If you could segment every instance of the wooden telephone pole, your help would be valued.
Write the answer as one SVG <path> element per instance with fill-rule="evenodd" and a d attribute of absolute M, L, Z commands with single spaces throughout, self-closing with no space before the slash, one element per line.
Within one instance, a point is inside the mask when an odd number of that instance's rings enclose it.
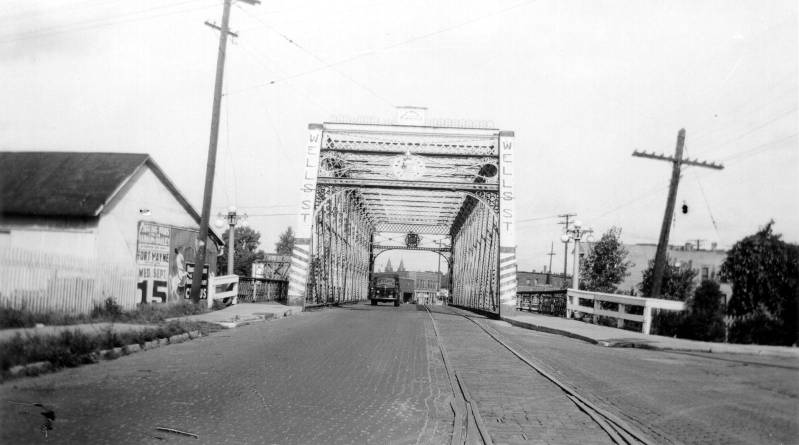
<path fill-rule="evenodd" d="M 232 0 L 224 0 L 222 22 L 220 27 L 207 22 L 205 24 L 220 31 L 220 35 L 212 111 L 211 130 L 204 186 L 204 192 L 198 241 L 198 248 L 195 259 L 195 267 L 192 279 L 190 298 L 195 303 L 199 303 L 203 271 L 206 260 L 206 244 L 208 237 L 208 229 L 215 171 L 215 165 L 218 139 L 222 91 L 227 39 L 229 34 L 237 36 L 229 31 L 229 19 Z M 252 5 L 259 4 L 260 0 L 240 0 Z"/>
<path fill-rule="evenodd" d="M 683 159 L 683 152 L 686 129 L 680 129 L 678 133 L 677 142 L 674 156 L 667 156 L 660 154 L 642 152 L 634 151 L 632 155 L 636 157 L 641 157 L 672 162 L 672 173 L 665 212 L 656 253 L 653 275 L 653 281 L 650 298 L 660 298 L 663 277 L 666 264 L 666 255 L 671 225 L 676 197 L 681 171 L 682 165 L 690 165 L 721 170 L 724 165 L 702 161 L 687 159 Z"/>
<path fill-rule="evenodd" d="M 551 247 L 550 252 L 545 255 L 549 256 L 549 267 L 547 270 L 546 284 L 551 284 L 552 266 L 552 259 L 555 254 L 554 251 L 554 242 L 551 242 Z"/>

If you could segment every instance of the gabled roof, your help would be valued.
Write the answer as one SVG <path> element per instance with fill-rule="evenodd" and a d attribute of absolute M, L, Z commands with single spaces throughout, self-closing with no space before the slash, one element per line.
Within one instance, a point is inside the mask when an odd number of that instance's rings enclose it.
<path fill-rule="evenodd" d="M 147 166 L 151 169 L 199 225 L 200 215 L 147 153 L 69 152 L 27 151 L 23 152 L 0 152 L 0 215 L 59 217 L 99 217 L 108 203 L 124 192 L 126 184 L 139 170 Z M 209 226 L 209 233 L 221 243 L 221 238 Z"/>
<path fill-rule="evenodd" d="M 0 152 L 0 206 L 2 214 L 11 215 L 42 216 L 68 216 L 87 217 L 98 216 L 105 203 L 109 201 L 120 187 L 150 156 L 146 154 L 136 153 L 89 153 L 67 152 Z"/>

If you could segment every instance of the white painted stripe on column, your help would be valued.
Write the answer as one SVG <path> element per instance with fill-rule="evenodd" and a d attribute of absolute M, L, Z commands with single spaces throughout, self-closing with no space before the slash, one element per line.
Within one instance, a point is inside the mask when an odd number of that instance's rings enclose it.
<path fill-rule="evenodd" d="M 305 288 L 306 287 L 296 282 L 293 282 L 293 281 L 289 283 L 289 288 L 290 290 L 294 290 L 298 292 L 303 292 Z"/>
<path fill-rule="evenodd" d="M 292 269 L 295 269 L 306 272 L 307 273 L 309 267 L 307 263 L 292 263 L 291 266 Z"/>
<path fill-rule="evenodd" d="M 296 278 L 304 280 L 306 278 L 308 274 L 307 270 L 303 270 L 296 268 L 293 268 L 293 267 L 289 269 L 288 274 L 289 278 Z"/>
<path fill-rule="evenodd" d="M 516 271 L 514 270 L 507 272 L 500 275 L 500 280 L 501 282 L 506 280 L 507 278 L 512 277 L 516 278 Z"/>

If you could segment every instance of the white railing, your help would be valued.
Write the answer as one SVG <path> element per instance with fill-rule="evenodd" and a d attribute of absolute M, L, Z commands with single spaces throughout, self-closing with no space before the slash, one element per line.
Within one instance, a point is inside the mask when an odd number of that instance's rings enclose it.
<path fill-rule="evenodd" d="M 213 301 L 217 299 L 232 298 L 232 304 L 237 304 L 239 279 L 238 275 L 224 275 L 222 276 L 211 276 L 210 278 L 207 303 L 209 308 L 213 305 Z"/>
<path fill-rule="evenodd" d="M 102 304 L 106 298 L 114 298 L 117 304 L 126 309 L 134 309 L 137 302 L 136 297 L 137 271 L 135 262 L 123 263 L 116 263 L 14 248 L 0 248 L 0 305 L 16 309 L 23 309 L 38 313 L 52 311 L 67 313 L 89 313 L 96 304 Z"/>
<path fill-rule="evenodd" d="M 686 307 L 685 303 L 680 301 L 647 298 L 587 291 L 582 291 L 569 289 L 567 293 L 567 318 L 576 318 L 576 313 L 592 315 L 594 324 L 598 316 L 611 317 L 617 319 L 617 328 L 623 328 L 625 320 L 642 323 L 642 333 L 649 335 L 651 330 L 652 314 L 652 309 L 659 309 L 673 311 L 684 311 Z M 602 306 L 615 306 L 615 311 Z M 611 303 L 605 305 L 602 303 Z"/>

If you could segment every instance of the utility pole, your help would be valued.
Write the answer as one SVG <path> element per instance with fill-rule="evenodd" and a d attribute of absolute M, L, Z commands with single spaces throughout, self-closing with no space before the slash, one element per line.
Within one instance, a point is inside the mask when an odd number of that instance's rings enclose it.
<path fill-rule="evenodd" d="M 655 260 L 653 275 L 653 283 L 650 298 L 660 298 L 663 277 L 666 264 L 666 255 L 671 225 L 676 197 L 681 171 L 682 165 L 691 165 L 719 170 L 723 169 L 723 165 L 701 161 L 682 158 L 685 139 L 685 129 L 680 129 L 678 133 L 677 142 L 674 156 L 634 151 L 632 155 L 635 157 L 641 157 L 659 160 L 668 161 L 672 163 L 672 174 L 669 189 L 664 217 L 662 224 Z"/>
<path fill-rule="evenodd" d="M 560 215 L 557 216 L 565 219 L 557 224 L 564 225 L 564 233 L 568 232 L 570 228 L 570 218 L 577 215 L 575 214 L 568 213 Z M 565 284 L 567 273 L 568 250 L 568 246 L 569 242 L 567 240 L 564 244 L 564 260 L 563 279 Z"/>
<path fill-rule="evenodd" d="M 202 280 L 202 273 L 206 259 L 206 244 L 208 233 L 212 195 L 219 128 L 220 111 L 227 39 L 229 32 L 229 19 L 232 0 L 224 0 L 222 22 L 220 27 L 206 22 L 207 25 L 220 31 L 218 55 L 215 80 L 210 138 L 204 186 L 203 204 L 202 208 L 197 253 L 195 259 L 195 271 L 193 276 L 190 295 L 191 299 L 195 304 L 199 303 Z M 260 0 L 240 0 L 252 5 L 259 4 Z"/>
<path fill-rule="evenodd" d="M 551 284 L 552 259 L 555 254 L 554 251 L 554 242 L 551 242 L 551 247 L 550 251 L 547 255 L 549 256 L 549 267 L 547 271 L 546 284 Z"/>

